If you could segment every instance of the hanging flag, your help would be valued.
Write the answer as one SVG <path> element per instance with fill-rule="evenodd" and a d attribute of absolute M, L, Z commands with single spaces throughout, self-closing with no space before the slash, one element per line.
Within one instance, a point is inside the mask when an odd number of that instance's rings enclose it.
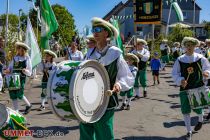
<path fill-rule="evenodd" d="M 120 31 L 119 27 L 118 20 L 112 20 L 111 23 L 118 31 L 119 33 L 118 37 L 115 39 L 115 45 L 119 48 L 120 48 L 123 53 L 123 57 L 124 56 L 124 52 L 123 43 L 120 35 Z"/>
<path fill-rule="evenodd" d="M 41 9 L 40 7 L 41 13 L 41 47 L 45 49 L 49 49 L 50 48 L 49 45 L 49 40 L 53 32 L 55 32 L 58 28 L 58 24 L 55 16 L 50 4 L 48 0 L 41 0 Z"/>
<path fill-rule="evenodd" d="M 172 4 L 172 5 L 175 10 L 177 17 L 178 21 L 181 22 L 179 21 L 184 21 L 184 19 L 183 14 L 181 9 L 176 1 L 175 0 Z"/>
<path fill-rule="evenodd" d="M 137 24 L 159 24 L 161 23 L 162 13 L 162 0 L 134 0 L 134 5 L 133 3 L 134 9 L 134 22 Z"/>
<path fill-rule="evenodd" d="M 41 60 L 41 55 L 40 50 L 38 45 L 37 40 L 32 27 L 29 17 L 27 19 L 27 25 L 26 36 L 25 43 L 31 48 L 29 52 L 29 55 L 32 61 L 32 68 L 34 68 L 40 63 L 42 59 Z"/>

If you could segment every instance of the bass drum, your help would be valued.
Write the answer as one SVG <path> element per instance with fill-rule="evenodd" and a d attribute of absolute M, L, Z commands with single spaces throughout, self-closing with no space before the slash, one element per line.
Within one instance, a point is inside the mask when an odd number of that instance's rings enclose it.
<path fill-rule="evenodd" d="M 77 61 L 73 61 L 67 60 L 69 61 L 64 61 L 58 64 L 57 68 L 51 72 L 48 82 L 47 91 L 49 103 L 54 113 L 57 116 L 63 120 L 69 121 L 73 119 L 76 119 L 84 123 L 93 123 L 99 120 L 104 114 L 107 108 L 109 100 L 109 96 L 105 96 L 105 92 L 110 89 L 110 86 L 108 74 L 105 68 L 100 64 L 97 61 L 89 60 L 81 62 Z"/>

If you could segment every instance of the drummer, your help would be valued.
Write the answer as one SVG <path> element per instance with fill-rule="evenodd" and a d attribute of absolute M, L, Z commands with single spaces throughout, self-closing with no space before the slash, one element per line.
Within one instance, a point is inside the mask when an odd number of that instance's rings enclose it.
<path fill-rule="evenodd" d="M 143 96 L 146 97 L 147 95 L 147 88 L 146 90 L 147 84 L 146 70 L 147 68 L 147 61 L 149 60 L 150 56 L 150 52 L 146 49 L 143 47 L 148 44 L 147 43 L 145 40 L 137 38 L 137 41 L 135 49 L 130 53 L 132 53 L 136 55 L 139 59 L 138 67 L 138 71 L 135 79 L 134 90 L 134 91 L 136 95 L 132 100 L 135 100 L 140 98 L 140 86 L 142 86 L 143 90 Z"/>
<path fill-rule="evenodd" d="M 96 44 L 97 44 L 95 39 L 94 39 L 93 35 L 89 35 L 88 37 L 87 35 L 87 44 L 88 50 L 84 57 L 84 60 L 88 60 L 93 59 L 97 57 L 99 57 L 100 53 L 99 55 L 96 51 Z"/>
<path fill-rule="evenodd" d="M 178 42 L 174 42 L 172 50 L 172 53 L 174 61 L 178 60 L 177 59 L 180 55 L 180 43 Z"/>
<path fill-rule="evenodd" d="M 6 74 L 19 73 L 20 75 L 20 82 L 21 86 L 20 90 L 17 90 L 9 91 L 10 97 L 13 103 L 14 110 L 17 111 L 19 110 L 18 105 L 18 99 L 24 100 L 27 106 L 24 112 L 24 114 L 28 114 L 30 111 L 32 106 L 30 102 L 28 100 L 24 95 L 24 87 L 26 79 L 26 76 L 31 76 L 32 71 L 32 67 L 31 60 L 27 53 L 28 50 L 30 49 L 29 46 L 24 43 L 20 42 L 16 42 L 15 45 L 17 53 L 16 56 L 14 56 L 12 61 L 10 63 L 8 69 L 7 69 L 3 72 Z"/>
<path fill-rule="evenodd" d="M 65 59 L 68 60 L 78 61 L 82 61 L 83 60 L 83 56 L 82 52 L 78 50 L 78 44 L 76 42 L 72 42 L 69 46 L 67 50 L 66 49 L 67 53 Z"/>
<path fill-rule="evenodd" d="M 49 76 L 49 72 L 55 68 L 56 67 L 56 63 L 54 61 L 53 63 L 53 58 L 57 58 L 57 55 L 53 52 L 50 50 L 44 50 L 45 58 L 45 62 L 44 60 L 41 64 L 40 62 L 40 66 L 39 68 L 43 73 L 42 82 L 42 86 L 41 101 L 41 105 L 39 109 L 39 111 L 41 111 L 45 109 L 45 102 L 47 101 L 46 96 L 47 98 L 46 88 L 47 90 L 47 84 Z"/>
<path fill-rule="evenodd" d="M 114 116 L 114 110 L 118 105 L 118 101 L 117 94 L 121 91 L 126 91 L 130 89 L 133 85 L 134 83 L 134 78 L 131 73 L 127 64 L 123 58 L 122 53 L 122 51 L 118 48 L 117 47 L 108 45 L 107 39 L 113 37 L 117 37 L 119 33 L 118 32 L 116 28 L 108 22 L 100 18 L 93 18 L 92 21 L 92 31 L 95 39 L 97 43 L 97 48 L 96 48 L 98 52 L 101 55 L 99 59 L 96 58 L 106 69 L 108 73 L 110 80 L 111 89 L 114 93 L 110 96 L 109 104 L 108 105 L 107 110 L 100 120 L 94 123 L 80 123 L 80 140 L 114 140 L 113 124 Z"/>
<path fill-rule="evenodd" d="M 173 67 L 172 74 L 172 76 L 175 82 L 179 87 L 180 85 L 180 92 L 181 110 L 184 117 L 184 120 L 186 128 L 188 132 L 186 136 L 188 138 L 192 138 L 191 120 L 190 116 L 191 110 L 186 90 L 197 88 L 204 86 L 203 78 L 204 79 L 208 79 L 210 75 L 210 66 L 208 60 L 202 55 L 194 52 L 195 47 L 197 46 L 199 42 L 197 39 L 190 37 L 185 37 L 182 42 L 182 47 L 183 45 L 186 49 L 186 54 L 180 56 L 176 61 Z M 195 109 L 197 110 L 192 110 L 197 113 L 199 118 L 198 122 L 193 130 L 197 131 L 201 129 L 203 120 L 203 113 L 202 109 Z"/>

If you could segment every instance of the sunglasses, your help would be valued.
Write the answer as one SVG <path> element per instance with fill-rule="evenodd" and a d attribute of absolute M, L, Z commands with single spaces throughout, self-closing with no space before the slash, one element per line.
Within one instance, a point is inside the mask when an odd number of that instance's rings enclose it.
<path fill-rule="evenodd" d="M 105 29 L 102 27 L 93 27 L 92 32 L 93 33 L 99 33 L 103 31 Z"/>

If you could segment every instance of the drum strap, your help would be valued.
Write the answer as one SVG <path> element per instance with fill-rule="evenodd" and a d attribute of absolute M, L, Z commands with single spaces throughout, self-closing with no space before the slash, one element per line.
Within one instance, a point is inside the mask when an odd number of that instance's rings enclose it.
<path fill-rule="evenodd" d="M 18 122 L 13 118 L 11 118 L 14 123 L 15 124 L 19 126 L 22 130 L 29 130 L 27 128 Z"/>

